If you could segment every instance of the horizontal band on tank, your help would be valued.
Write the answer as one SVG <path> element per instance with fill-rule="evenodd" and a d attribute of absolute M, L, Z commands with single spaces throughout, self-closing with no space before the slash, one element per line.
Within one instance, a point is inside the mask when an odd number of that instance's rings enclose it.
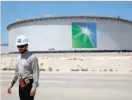
<path fill-rule="evenodd" d="M 124 19 L 120 18 L 108 17 L 94 16 L 62 16 L 58 17 L 49 17 L 39 18 L 33 19 L 29 19 L 18 21 L 15 22 L 8 25 L 7 28 L 8 30 L 12 28 L 11 27 L 15 26 L 13 25 L 21 26 L 21 24 L 27 23 L 31 23 L 37 21 L 42 21 L 51 20 L 54 19 L 52 20 L 59 19 L 66 19 L 64 20 L 69 19 L 77 19 L 75 18 L 84 19 L 90 19 L 94 20 L 95 19 L 108 20 L 114 20 L 122 22 L 128 23 L 132 25 L 132 21 L 131 21 Z"/>
<path fill-rule="evenodd" d="M 9 46 L 9 44 L 0 44 L 2 46 Z"/>
<path fill-rule="evenodd" d="M 132 50 L 77 50 L 79 51 L 75 50 L 77 51 L 73 50 L 75 51 L 31 51 L 29 52 L 36 53 L 76 53 L 74 52 L 79 53 L 101 53 L 114 52 L 132 52 Z M 18 54 L 18 52 L 11 52 L 8 54 Z"/>

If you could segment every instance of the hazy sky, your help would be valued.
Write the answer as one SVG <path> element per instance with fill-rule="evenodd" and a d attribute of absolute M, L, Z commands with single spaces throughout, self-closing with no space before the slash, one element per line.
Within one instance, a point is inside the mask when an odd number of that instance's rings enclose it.
<path fill-rule="evenodd" d="M 35 2 L 27 1 L 29 2 L 24 1 L 18 2 L 9 2 L 3 1 L 1 5 L 2 5 L 2 19 L 1 23 L 2 21 L 1 27 L 2 25 L 2 43 L 4 44 L 8 43 L 8 37 L 7 28 L 6 30 L 7 25 L 19 19 L 20 20 L 32 18 L 36 18 L 45 17 L 43 16 L 47 13 L 50 13 L 51 16 L 63 16 L 80 15 L 85 15 L 85 14 L 97 16 L 107 16 L 114 17 L 119 16 L 122 18 L 127 19 L 132 21 L 132 2 L 111 2 L 106 1 L 108 2 L 44 2 L 44 1 L 39 2 Z"/>

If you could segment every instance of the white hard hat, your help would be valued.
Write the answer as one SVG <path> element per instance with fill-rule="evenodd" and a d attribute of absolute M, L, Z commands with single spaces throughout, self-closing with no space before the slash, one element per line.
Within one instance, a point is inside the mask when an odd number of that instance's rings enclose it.
<path fill-rule="evenodd" d="M 29 42 L 27 38 L 23 35 L 21 35 L 17 37 L 16 40 L 16 46 L 21 46 L 22 45 L 29 44 Z"/>

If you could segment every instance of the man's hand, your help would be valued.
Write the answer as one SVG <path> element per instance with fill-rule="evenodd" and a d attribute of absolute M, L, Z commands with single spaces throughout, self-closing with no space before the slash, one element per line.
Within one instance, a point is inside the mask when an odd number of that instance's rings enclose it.
<path fill-rule="evenodd" d="M 11 94 L 11 88 L 8 88 L 7 92 L 10 94 Z"/>
<path fill-rule="evenodd" d="M 31 91 L 30 94 L 30 96 L 35 96 L 35 91 Z"/>

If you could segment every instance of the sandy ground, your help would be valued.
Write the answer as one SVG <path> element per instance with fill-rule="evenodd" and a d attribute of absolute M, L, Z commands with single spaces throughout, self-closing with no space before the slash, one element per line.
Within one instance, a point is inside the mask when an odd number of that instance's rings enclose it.
<path fill-rule="evenodd" d="M 49 71 L 50 69 L 54 71 L 65 72 L 71 72 L 72 69 L 72 72 L 76 70 L 78 72 L 86 71 L 89 72 L 131 72 L 132 70 L 132 53 L 43 53 L 41 54 L 34 54 L 38 57 L 39 61 L 40 69 L 45 69 L 43 70 Z M 1 58 L 0 65 L 0 69 L 7 68 L 14 68 L 14 62 L 16 58 L 19 55 L 15 54 L 9 54 L 7 55 L 2 55 Z"/>
<path fill-rule="evenodd" d="M 132 73 L 123 74 L 119 73 L 112 73 L 114 74 L 104 73 L 99 74 L 93 73 L 65 73 L 45 72 L 41 72 L 40 74 L 39 87 L 38 87 L 36 95 L 35 100 L 132 100 L 132 94 L 131 96 L 132 90 L 132 85 L 131 87 L 132 81 Z M 18 89 L 18 82 L 16 83 L 12 89 L 12 94 L 7 94 L 7 90 L 9 83 L 11 80 L 13 76 L 13 73 L 11 72 L 5 71 L 7 72 L 1 72 L 1 80 L 0 78 L 1 87 L 0 89 L 2 92 L 0 96 L 1 100 L 19 100 Z"/>
<path fill-rule="evenodd" d="M 38 57 L 40 69 L 44 69 L 47 71 L 43 72 L 40 72 L 40 85 L 37 91 L 37 96 L 36 94 L 35 100 L 41 100 L 44 98 L 47 100 L 132 100 L 132 94 L 131 96 L 132 88 L 131 86 L 132 82 L 132 53 L 58 53 L 60 54 L 53 53 L 49 54 L 34 54 Z M 0 71 L 0 96 L 1 100 L 19 100 L 18 91 L 18 82 L 13 88 L 13 92 L 11 95 L 7 94 L 7 88 L 13 76 L 13 71 Z M 9 54 L 11 55 L 3 55 L 1 56 L 0 65 L 0 69 L 5 68 L 14 68 L 14 62 L 16 58 L 19 55 L 13 54 Z M 49 67 L 54 70 L 53 71 L 49 71 Z M 60 71 L 55 71 L 58 69 Z M 78 70 L 76 71 L 72 72 L 74 71 L 72 70 Z M 86 70 L 84 71 L 81 70 Z"/>

